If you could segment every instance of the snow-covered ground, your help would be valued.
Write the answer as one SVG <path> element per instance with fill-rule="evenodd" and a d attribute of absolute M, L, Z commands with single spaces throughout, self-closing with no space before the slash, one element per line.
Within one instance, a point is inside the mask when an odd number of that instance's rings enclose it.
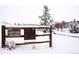
<path fill-rule="evenodd" d="M 52 37 L 53 40 L 52 41 L 53 46 L 50 48 L 49 47 L 49 43 L 45 43 L 35 44 L 35 48 L 33 50 L 32 46 L 33 48 L 33 44 L 23 45 L 16 46 L 16 48 L 12 50 L 11 51 L 3 48 L 0 48 L 0 54 L 42 54 L 40 53 L 44 54 L 42 53 L 47 54 L 73 54 L 77 53 L 75 54 L 79 53 L 79 38 L 73 37 L 64 36 L 56 34 L 53 34 Z M 56 33 L 68 35 L 74 35 L 72 36 L 76 35 L 74 36 L 79 36 L 79 33 L 75 33 L 75 34 L 67 32 L 69 31 L 67 30 L 63 30 L 62 32 L 58 31 L 55 31 Z M 49 38 L 47 37 L 37 37 L 36 40 L 40 40 L 41 38 L 41 40 Z M 19 40 L 20 40 L 20 39 L 19 38 Z"/>

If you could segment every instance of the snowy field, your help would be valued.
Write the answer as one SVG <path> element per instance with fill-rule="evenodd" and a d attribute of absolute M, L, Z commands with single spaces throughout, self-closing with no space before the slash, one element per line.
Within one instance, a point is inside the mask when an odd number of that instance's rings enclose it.
<path fill-rule="evenodd" d="M 33 44 L 23 45 L 16 46 L 16 48 L 12 50 L 11 51 L 6 49 L 7 48 L 3 49 L 5 48 L 0 48 L 0 54 L 78 54 L 79 52 L 79 38 L 74 37 L 70 37 L 56 34 L 53 34 L 52 37 L 53 40 L 52 41 L 53 46 L 50 48 L 49 47 L 49 43 L 45 43 L 35 44 L 35 48 L 33 48 Z M 63 30 L 62 32 L 58 31 L 55 31 L 56 33 L 68 35 L 75 36 L 79 36 L 79 33 L 74 33 L 76 34 L 71 33 L 70 34 L 68 30 Z M 36 39 L 37 41 L 41 39 L 41 40 L 45 39 L 45 40 L 49 37 L 37 37 Z M 20 41 L 20 38 L 19 39 Z"/>

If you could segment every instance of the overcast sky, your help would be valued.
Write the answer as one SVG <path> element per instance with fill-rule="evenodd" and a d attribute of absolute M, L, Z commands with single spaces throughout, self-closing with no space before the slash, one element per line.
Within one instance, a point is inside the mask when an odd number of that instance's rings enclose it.
<path fill-rule="evenodd" d="M 54 0 L 56 1 L 50 0 L 17 0 L 16 1 L 14 0 L 9 1 L 11 0 L 5 0 L 7 1 L 3 0 L 1 1 L 0 2 L 0 22 L 7 21 L 5 22 L 14 23 L 30 23 L 34 24 L 32 23 L 36 24 L 37 22 L 37 25 L 40 21 L 39 16 L 42 15 L 43 11 L 43 6 L 46 5 L 47 5 L 50 10 L 50 12 L 48 12 L 52 15 L 50 16 L 55 20 L 53 21 L 58 21 L 59 22 L 63 20 L 66 21 L 72 21 L 74 19 L 79 20 L 79 6 L 78 1 L 74 0 L 70 1 L 66 0 Z"/>

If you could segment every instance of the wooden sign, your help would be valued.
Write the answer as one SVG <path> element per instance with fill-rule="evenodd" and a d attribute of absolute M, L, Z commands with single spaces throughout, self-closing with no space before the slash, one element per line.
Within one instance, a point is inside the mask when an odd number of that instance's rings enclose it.
<path fill-rule="evenodd" d="M 13 28 L 9 28 L 11 29 L 8 29 L 8 36 L 11 37 L 19 37 L 20 35 L 20 29 Z"/>
<path fill-rule="evenodd" d="M 24 40 L 34 40 L 35 38 L 36 32 L 35 34 L 35 29 L 33 28 L 25 28 L 24 31 Z"/>

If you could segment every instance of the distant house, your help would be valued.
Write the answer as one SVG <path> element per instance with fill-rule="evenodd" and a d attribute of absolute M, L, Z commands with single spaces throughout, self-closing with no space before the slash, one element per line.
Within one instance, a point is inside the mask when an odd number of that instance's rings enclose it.
<path fill-rule="evenodd" d="M 72 21 L 70 22 L 66 22 L 65 27 L 66 28 L 70 28 L 72 23 Z M 79 26 L 79 21 L 76 21 L 78 28 Z"/>
<path fill-rule="evenodd" d="M 69 28 L 71 23 L 72 22 L 66 22 L 65 27 L 65 28 Z"/>
<path fill-rule="evenodd" d="M 57 22 L 52 25 L 54 28 L 54 30 L 57 26 L 57 28 L 61 28 L 61 26 L 63 26 L 63 28 L 70 28 L 72 23 L 72 21 L 68 22 L 66 22 L 63 24 L 59 22 Z M 79 26 L 79 21 L 76 21 L 78 28 Z M 62 24 L 62 25 L 61 25 L 61 24 Z"/>

